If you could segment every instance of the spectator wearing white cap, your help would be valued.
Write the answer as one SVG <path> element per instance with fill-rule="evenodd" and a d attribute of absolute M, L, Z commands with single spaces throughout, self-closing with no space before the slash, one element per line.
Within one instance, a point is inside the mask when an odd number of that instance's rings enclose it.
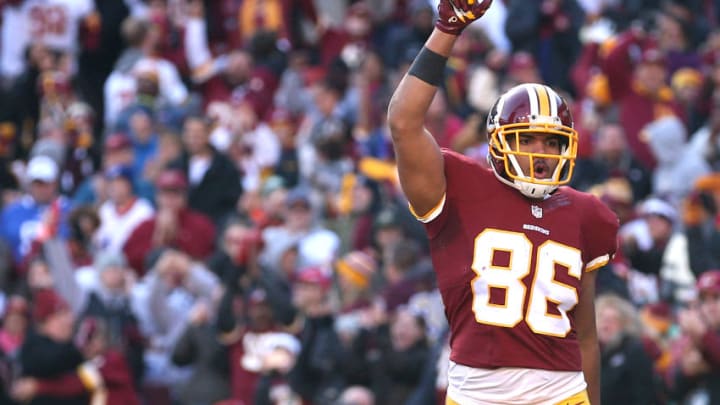
<path fill-rule="evenodd" d="M 37 155 L 30 160 L 25 171 L 25 180 L 26 194 L 18 200 L 5 207 L 0 215 L 0 235 L 12 250 L 16 267 L 21 264 L 23 260 L 31 251 L 32 243 L 37 239 L 41 232 L 47 233 L 48 229 L 44 229 L 43 224 L 46 213 L 51 207 L 57 212 L 54 223 L 45 223 L 56 229 L 61 237 L 66 237 L 69 233 L 66 224 L 66 220 L 69 209 L 69 202 L 65 199 L 58 196 L 58 181 L 59 169 L 57 163 L 50 157 L 43 155 Z"/>
<path fill-rule="evenodd" d="M 629 288 L 633 299 L 636 303 L 654 302 L 660 299 L 666 299 L 672 303 L 686 303 L 693 299 L 693 289 L 695 278 L 690 268 L 687 246 L 687 239 L 684 233 L 677 229 L 678 211 L 671 203 L 656 197 L 651 197 L 641 203 L 639 210 L 640 218 L 623 226 L 619 232 L 622 251 L 632 269 L 628 279 Z"/>

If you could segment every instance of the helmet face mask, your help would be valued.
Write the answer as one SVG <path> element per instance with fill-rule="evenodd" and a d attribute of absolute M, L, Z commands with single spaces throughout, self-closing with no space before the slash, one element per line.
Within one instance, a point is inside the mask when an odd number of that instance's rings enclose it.
<path fill-rule="evenodd" d="M 577 154 L 577 132 L 574 128 L 569 109 L 565 101 L 554 91 L 547 86 L 536 84 L 522 84 L 511 89 L 501 96 L 490 111 L 487 124 L 489 149 L 488 154 L 488 162 L 499 180 L 517 189 L 524 195 L 531 198 L 543 198 L 570 181 L 572 175 Z M 523 138 L 545 136 L 555 138 L 559 145 L 557 153 L 550 153 L 547 148 L 541 152 L 528 150 L 520 145 Z M 549 166 L 553 172 L 546 174 L 536 173 L 536 166 Z"/>

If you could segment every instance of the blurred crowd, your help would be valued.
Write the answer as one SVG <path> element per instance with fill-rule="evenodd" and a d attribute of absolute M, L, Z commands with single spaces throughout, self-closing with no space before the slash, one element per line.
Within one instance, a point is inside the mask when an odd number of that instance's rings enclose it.
<path fill-rule="evenodd" d="M 0 404 L 217 404 L 443 404 L 448 353 L 447 327 L 422 226 L 410 215 L 398 183 L 385 115 L 389 96 L 433 28 L 437 2 L 425 0 L 1 0 L 0 31 Z M 487 150 L 484 119 L 501 91 L 523 81 L 551 84 L 570 101 L 581 141 L 572 186 L 595 194 L 618 214 L 621 224 L 618 255 L 598 275 L 597 318 L 602 354 L 602 395 L 606 404 L 720 404 L 720 0 L 496 0 L 487 14 L 460 37 L 425 123 L 440 146 L 457 150 L 484 163 Z"/>

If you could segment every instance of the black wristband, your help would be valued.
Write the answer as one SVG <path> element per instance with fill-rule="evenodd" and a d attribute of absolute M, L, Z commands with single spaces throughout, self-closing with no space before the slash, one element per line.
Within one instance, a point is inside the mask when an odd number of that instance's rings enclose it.
<path fill-rule="evenodd" d="M 444 78 L 444 74 L 446 63 L 448 58 L 441 55 L 425 47 L 423 47 L 414 60 L 409 69 L 408 73 L 433 86 L 438 86 Z"/>

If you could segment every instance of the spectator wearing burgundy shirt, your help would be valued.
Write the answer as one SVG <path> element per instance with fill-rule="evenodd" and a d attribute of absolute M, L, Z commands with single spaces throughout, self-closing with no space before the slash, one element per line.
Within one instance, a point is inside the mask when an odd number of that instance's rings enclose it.
<path fill-rule="evenodd" d="M 231 46 L 233 50 L 225 53 L 212 52 L 212 48 L 224 48 L 214 46 L 209 41 L 207 24 L 204 18 L 205 9 L 199 1 L 190 2 L 191 10 L 183 37 L 183 42 L 186 53 L 185 57 L 191 70 L 191 79 L 198 86 L 202 96 L 205 108 L 209 107 L 213 102 L 229 103 L 236 98 L 241 98 L 246 93 L 251 91 L 263 93 L 266 106 L 272 105 L 272 96 L 278 84 L 278 77 L 269 69 L 257 65 L 252 54 L 248 51 L 237 46 Z"/>
<path fill-rule="evenodd" d="M 133 386 L 131 374 L 122 353 L 108 347 L 109 333 L 106 323 L 94 318 L 88 318 L 81 323 L 75 341 L 87 360 L 78 367 L 76 372 L 68 372 L 57 378 L 28 378 L 19 380 L 16 384 L 16 392 L 41 396 L 61 397 L 76 396 L 90 396 L 90 403 L 102 403 L 108 405 L 140 405 L 139 400 Z"/>
<path fill-rule="evenodd" d="M 210 256 L 214 249 L 215 233 L 215 227 L 209 218 L 203 214 L 188 208 L 188 183 L 185 176 L 180 170 L 168 169 L 159 175 L 156 184 L 158 191 L 156 200 L 157 204 L 157 210 L 155 216 L 141 223 L 133 232 L 128 239 L 123 249 L 130 265 L 140 275 L 145 273 L 144 261 L 146 256 L 152 251 L 159 248 L 170 247 L 183 251 L 194 259 L 203 260 Z"/>
<path fill-rule="evenodd" d="M 615 46 L 607 54 L 600 63 L 603 73 L 607 77 L 611 98 L 618 105 L 619 121 L 627 133 L 629 146 L 635 156 L 647 169 L 654 169 L 657 162 L 649 147 L 641 138 L 640 134 L 645 125 L 655 120 L 668 115 L 682 116 L 681 106 L 674 100 L 672 91 L 667 82 L 668 67 L 666 58 L 641 31 L 631 30 L 620 35 Z M 632 57 L 640 52 L 640 57 Z"/>
<path fill-rule="evenodd" d="M 83 355 L 72 342 L 74 317 L 68 304 L 53 290 L 48 288 L 36 291 L 33 297 L 33 304 L 32 315 L 34 323 L 32 332 L 28 335 L 20 351 L 19 361 L 22 369 L 22 377 L 40 379 L 55 379 L 62 378 L 68 374 L 74 374 L 83 361 Z M 24 383 L 18 380 L 13 388 L 13 395 L 16 399 L 24 401 L 29 400 L 31 405 L 84 405 L 89 402 L 85 393 L 54 393 L 46 395 L 38 394 Z"/>

